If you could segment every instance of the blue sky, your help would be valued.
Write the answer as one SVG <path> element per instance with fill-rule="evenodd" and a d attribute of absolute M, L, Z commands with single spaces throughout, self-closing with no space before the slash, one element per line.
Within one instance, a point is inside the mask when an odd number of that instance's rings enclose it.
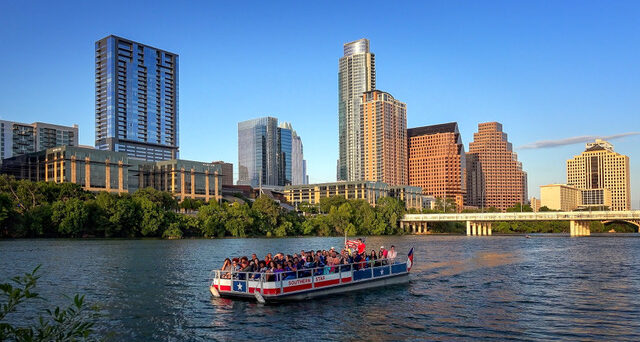
<path fill-rule="evenodd" d="M 378 88 L 407 103 L 409 127 L 457 121 L 467 147 L 479 122 L 500 121 L 515 148 L 543 140 L 557 140 L 586 135 L 605 136 L 640 131 L 640 2 L 570 1 L 452 1 L 386 2 L 366 1 L 181 2 L 177 1 L 78 2 L 0 1 L 0 118 L 27 122 L 40 121 L 80 125 L 80 144 L 94 145 L 94 42 L 111 33 L 180 54 L 180 158 L 206 161 L 217 160 L 237 161 L 237 121 L 268 115 L 291 122 L 303 140 L 311 181 L 334 181 L 337 152 L 337 66 L 343 43 L 365 37 L 371 40 L 371 49 L 376 55 Z M 565 160 L 583 151 L 583 143 L 548 148 L 515 150 L 529 175 L 529 195 L 539 195 L 539 185 L 565 181 Z M 612 140 L 617 151 L 631 157 L 633 208 L 640 207 L 640 152 L 640 134 Z"/>

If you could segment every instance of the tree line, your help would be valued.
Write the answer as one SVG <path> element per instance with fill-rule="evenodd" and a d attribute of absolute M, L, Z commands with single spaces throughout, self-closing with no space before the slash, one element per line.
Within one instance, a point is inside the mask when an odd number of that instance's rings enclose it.
<path fill-rule="evenodd" d="M 149 188 L 140 189 L 132 194 L 96 193 L 85 191 L 80 185 L 69 183 L 35 182 L 17 179 L 6 175 L 0 175 L 0 238 L 51 237 L 158 237 L 170 238 L 191 237 L 244 237 L 259 236 L 276 237 L 310 235 L 318 236 L 353 235 L 379 235 L 400 233 L 398 221 L 404 214 L 404 203 L 394 198 L 380 198 L 375 208 L 362 200 L 349 200 L 339 197 L 324 198 L 318 205 L 301 205 L 301 212 L 284 210 L 277 202 L 265 196 L 261 196 L 253 201 L 246 199 L 230 203 L 211 201 L 207 203 L 199 200 L 189 199 L 180 202 L 169 193 Z"/>

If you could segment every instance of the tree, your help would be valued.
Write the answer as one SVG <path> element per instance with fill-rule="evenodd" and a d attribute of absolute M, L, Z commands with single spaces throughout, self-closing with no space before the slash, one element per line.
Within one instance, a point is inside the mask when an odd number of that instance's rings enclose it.
<path fill-rule="evenodd" d="M 9 219 L 14 213 L 14 206 L 13 202 L 10 197 L 6 194 L 0 192 L 0 237 L 5 236 L 9 236 Z"/>
<path fill-rule="evenodd" d="M 226 205 L 221 205 L 213 201 L 206 205 L 201 207 L 198 213 L 198 217 L 202 233 L 205 237 L 224 237 L 225 233 L 225 223 L 228 218 L 226 207 Z"/>
<path fill-rule="evenodd" d="M 71 198 L 65 202 L 59 201 L 54 202 L 52 209 L 52 221 L 58 225 L 58 232 L 64 236 L 79 237 L 88 221 L 89 215 L 88 210 L 84 202 L 76 198 Z"/>
<path fill-rule="evenodd" d="M 178 209 L 178 202 L 170 193 L 162 191 L 157 190 L 151 187 L 145 187 L 147 188 L 138 189 L 133 195 L 134 198 L 141 197 L 147 198 L 158 205 L 165 210 L 174 210 Z"/>
<path fill-rule="evenodd" d="M 533 212 L 533 210 L 529 204 L 522 205 L 519 201 L 518 203 L 515 203 L 514 206 L 506 209 L 506 212 Z"/>
<path fill-rule="evenodd" d="M 318 207 L 319 212 L 324 214 L 328 214 L 331 209 L 331 207 L 339 208 L 342 204 L 346 203 L 347 201 L 344 197 L 338 196 L 329 196 L 331 197 L 327 197 L 321 198 Z"/>
<path fill-rule="evenodd" d="M 92 340 L 94 336 L 94 320 L 99 314 L 97 306 L 88 308 L 83 296 L 75 295 L 72 304 L 65 308 L 46 309 L 46 315 L 40 314 L 35 322 L 14 321 L 18 324 L 5 323 L 5 319 L 20 308 L 23 311 L 35 311 L 27 306 L 37 299 L 43 299 L 35 290 L 38 277 L 37 273 L 40 265 L 30 273 L 12 278 L 10 282 L 0 284 L 0 291 L 8 301 L 0 307 L 0 341 L 61 341 Z"/>
<path fill-rule="evenodd" d="M 272 233 L 277 226 L 282 212 L 280 205 L 273 200 L 266 196 L 259 196 L 254 202 L 251 208 L 257 220 L 257 227 L 260 233 L 265 234 Z"/>
<path fill-rule="evenodd" d="M 383 219 L 386 226 L 384 233 L 389 234 L 395 234 L 400 233 L 398 222 L 405 214 L 405 206 L 403 202 L 397 199 L 390 197 L 383 197 L 378 200 L 376 207 L 376 211 L 381 215 L 379 217 Z"/>
<path fill-rule="evenodd" d="M 319 211 L 318 210 L 317 206 L 314 205 L 307 202 L 300 202 L 302 203 L 298 204 L 298 210 L 299 210 L 306 214 L 315 214 Z"/>
<path fill-rule="evenodd" d="M 342 235 L 347 231 L 348 227 L 351 222 L 352 212 L 351 204 L 349 202 L 345 202 L 337 208 L 335 207 L 331 207 L 328 216 L 330 222 L 334 229 L 334 232 L 340 235 Z"/>
<path fill-rule="evenodd" d="M 229 235 L 236 237 L 246 237 L 246 231 L 251 229 L 255 220 L 251 214 L 251 210 L 246 203 L 242 204 L 235 202 L 228 207 L 228 212 L 229 216 L 225 223 L 225 229 Z M 266 235 L 270 237 L 270 232 Z"/>
<path fill-rule="evenodd" d="M 113 212 L 109 219 L 113 229 L 110 233 L 123 233 L 127 236 L 133 237 L 138 235 L 139 231 L 138 227 L 141 221 L 141 212 L 140 208 L 130 196 L 125 195 L 117 198 Z"/>
<path fill-rule="evenodd" d="M 156 203 L 145 197 L 134 197 L 134 200 L 140 208 L 141 216 L 140 229 L 142 236 L 157 236 L 159 232 L 164 231 L 167 226 L 165 219 L 165 211 Z"/>
<path fill-rule="evenodd" d="M 457 205 L 454 198 L 436 198 L 434 206 L 434 210 L 437 212 L 444 213 L 455 213 L 457 210 Z"/>

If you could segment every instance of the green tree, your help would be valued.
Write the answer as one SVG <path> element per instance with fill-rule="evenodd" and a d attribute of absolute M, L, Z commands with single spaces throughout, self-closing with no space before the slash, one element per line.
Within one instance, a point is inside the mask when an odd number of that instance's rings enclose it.
<path fill-rule="evenodd" d="M 170 193 L 157 190 L 151 187 L 145 187 L 147 188 L 138 189 L 132 196 L 135 198 L 143 197 L 148 199 L 155 203 L 165 210 L 177 210 L 179 207 L 178 202 Z"/>
<path fill-rule="evenodd" d="M 298 206 L 298 210 L 299 210 L 306 214 L 315 214 L 319 211 L 318 210 L 317 206 L 314 205 L 307 202 L 301 202 Z"/>
<path fill-rule="evenodd" d="M 251 210 L 246 203 L 242 204 L 235 202 L 228 207 L 228 212 L 229 216 L 225 223 L 225 229 L 229 235 L 236 237 L 246 237 L 248 230 L 251 230 L 254 222 L 254 218 L 251 214 Z M 268 235 L 270 235 L 270 231 Z"/>
<path fill-rule="evenodd" d="M 75 295 L 72 304 L 65 308 L 46 309 L 46 315 L 40 314 L 35 322 L 21 321 L 16 324 L 7 323 L 6 318 L 18 311 L 35 310 L 29 305 L 42 298 L 35 290 L 36 284 L 39 277 L 38 273 L 39 265 L 30 273 L 12 278 L 10 282 L 0 284 L 0 291 L 7 301 L 0 306 L 0 341 L 62 341 L 95 340 L 94 321 L 99 314 L 97 306 L 89 307 L 85 303 L 84 296 Z"/>
<path fill-rule="evenodd" d="M 533 210 L 529 204 L 525 204 L 523 205 L 519 202 L 517 203 L 515 203 L 514 206 L 506 209 L 506 212 L 533 212 Z"/>
<path fill-rule="evenodd" d="M 161 206 L 145 197 L 134 197 L 134 200 L 140 208 L 141 218 L 140 227 L 140 231 L 143 236 L 157 236 L 166 229 L 167 225 L 165 218 L 165 211 Z"/>
<path fill-rule="evenodd" d="M 266 196 L 259 196 L 254 202 L 251 208 L 257 220 L 256 224 L 259 233 L 266 235 L 273 232 L 277 226 L 281 215 L 282 215 L 282 210 L 279 204 Z"/>
<path fill-rule="evenodd" d="M 134 200 L 129 195 L 124 195 L 117 198 L 113 212 L 113 213 L 109 218 L 113 230 L 109 233 L 118 233 L 133 237 L 138 235 L 139 231 L 138 227 L 139 227 L 141 220 L 141 212 L 140 208 Z"/>
<path fill-rule="evenodd" d="M 89 219 L 89 212 L 84 202 L 75 198 L 71 198 L 65 202 L 59 201 L 54 202 L 52 208 L 52 220 L 58 227 L 58 231 L 62 236 L 80 237 Z"/>
<path fill-rule="evenodd" d="M 4 193 L 0 193 L 0 237 L 5 236 L 9 236 L 9 225 L 10 221 L 9 218 L 15 213 L 14 207 L 14 203 L 8 195 Z"/>
<path fill-rule="evenodd" d="M 347 231 L 348 227 L 351 222 L 352 214 L 352 210 L 350 202 L 345 202 L 337 208 L 335 207 L 331 207 L 328 216 L 330 222 L 334 229 L 334 232 L 339 235 L 343 235 Z"/>
<path fill-rule="evenodd" d="M 404 216 L 405 212 L 405 206 L 403 202 L 397 199 L 390 197 L 383 197 L 378 200 L 376 207 L 376 211 L 380 216 L 386 226 L 384 233 L 389 235 L 401 233 L 399 228 L 398 221 Z"/>
<path fill-rule="evenodd" d="M 344 197 L 338 196 L 329 196 L 331 197 L 327 197 L 321 198 L 319 203 L 318 208 L 319 213 L 325 214 L 329 213 L 332 207 L 338 208 L 343 204 L 347 202 L 347 201 Z"/>
<path fill-rule="evenodd" d="M 226 208 L 226 204 L 219 204 L 213 201 L 206 205 L 201 207 L 198 213 L 198 217 L 202 233 L 205 237 L 224 237 L 225 233 L 225 223 L 228 217 Z"/>

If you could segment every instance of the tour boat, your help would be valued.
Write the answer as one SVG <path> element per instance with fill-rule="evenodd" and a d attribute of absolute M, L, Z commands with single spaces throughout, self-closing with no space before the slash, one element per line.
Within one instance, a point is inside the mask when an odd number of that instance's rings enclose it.
<path fill-rule="evenodd" d="M 248 272 L 225 272 L 214 269 L 210 288 L 211 294 L 215 297 L 255 299 L 260 303 L 302 300 L 322 296 L 378 287 L 382 287 L 409 282 L 409 274 L 413 261 L 413 247 L 406 261 L 400 262 L 393 262 L 387 259 L 379 260 L 372 266 L 364 267 L 366 262 L 297 270 L 295 277 L 286 278 L 287 272 L 271 274 Z"/>

